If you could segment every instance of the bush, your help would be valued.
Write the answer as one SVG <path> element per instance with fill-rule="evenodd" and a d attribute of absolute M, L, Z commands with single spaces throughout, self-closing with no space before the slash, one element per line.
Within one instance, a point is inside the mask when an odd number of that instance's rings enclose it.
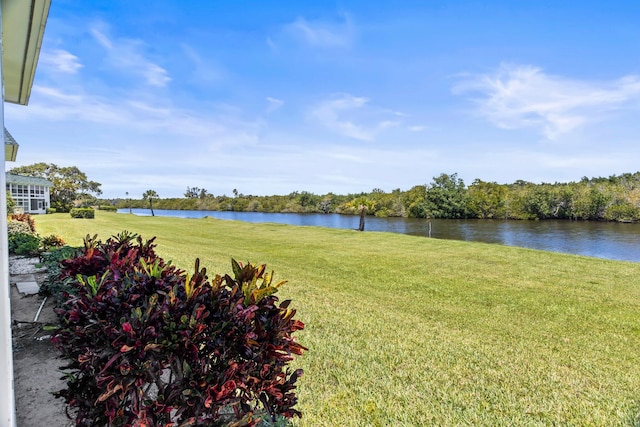
<path fill-rule="evenodd" d="M 289 308 L 290 300 L 279 303 L 275 293 L 284 282 L 273 283 L 264 266 L 242 265 L 232 260 L 233 277 L 216 275 L 211 281 L 196 259 L 194 274 L 186 274 L 155 255 L 153 239 L 145 242 L 138 236 L 124 232 L 103 242 L 87 236 L 81 255 L 63 262 L 59 277 L 73 287 L 75 297 L 65 293 L 66 301 L 57 311 L 64 325 L 53 336 L 54 345 L 69 361 L 67 387 L 58 393 L 74 411 L 76 426 L 113 425 L 157 425 L 170 426 L 220 425 L 233 422 L 239 426 L 254 426 L 259 420 L 259 412 L 266 412 L 269 418 L 302 416 L 296 409 L 295 383 L 303 371 L 287 369 L 288 362 L 305 350 L 291 335 L 305 326 L 293 318 L 296 311 Z"/>
<path fill-rule="evenodd" d="M 51 208 L 55 209 L 57 213 L 65 213 L 70 212 L 73 206 L 71 204 L 60 201 L 51 201 Z"/>
<path fill-rule="evenodd" d="M 70 210 L 70 214 L 72 218 L 82 218 L 93 219 L 95 216 L 95 212 L 93 208 L 74 208 Z"/>
<path fill-rule="evenodd" d="M 16 217 L 20 219 L 9 219 L 7 222 L 8 248 L 10 253 L 20 255 L 33 255 L 37 254 L 40 246 L 40 240 L 34 232 L 32 227 L 34 227 L 33 220 L 29 218 L 29 215 L 12 215 L 12 217 Z"/>
<path fill-rule="evenodd" d="M 29 227 L 31 232 L 34 233 L 36 232 L 35 223 L 34 219 L 28 214 L 23 214 L 12 214 L 10 217 L 11 220 L 19 221 L 28 224 Z"/>
<path fill-rule="evenodd" d="M 36 255 L 39 253 L 40 243 L 41 243 L 39 237 L 33 234 L 29 233 L 16 233 L 9 236 L 8 239 L 9 252 L 18 255 Z"/>
<path fill-rule="evenodd" d="M 46 210 L 46 214 L 53 214 L 57 213 L 57 210 L 54 208 L 47 208 Z"/>
<path fill-rule="evenodd" d="M 113 211 L 113 212 L 117 211 L 118 208 L 116 206 L 112 205 L 99 205 L 98 208 L 100 210 L 109 211 Z"/>
<path fill-rule="evenodd" d="M 636 221 L 640 219 L 640 208 L 630 203 L 619 203 L 611 205 L 607 208 L 604 215 L 605 219 L 610 221 L 627 222 L 632 222 Z"/>
<path fill-rule="evenodd" d="M 60 237 L 52 234 L 52 235 L 44 237 L 41 239 L 41 243 L 44 251 L 48 251 L 52 249 L 53 248 L 58 248 L 64 246 L 65 244 L 64 240 Z"/>
<path fill-rule="evenodd" d="M 52 249 L 40 255 L 41 263 L 46 267 L 47 275 L 47 279 L 41 284 L 39 293 L 43 296 L 52 297 L 55 302 L 56 307 L 60 308 L 66 296 L 73 295 L 76 289 L 70 285 L 71 278 L 60 279 L 61 265 L 61 261 L 77 257 L 82 253 L 81 248 L 66 246 Z"/>
<path fill-rule="evenodd" d="M 29 224 L 24 222 L 11 219 L 7 221 L 8 233 L 9 237 L 15 234 L 20 233 L 29 234 L 33 234 L 33 233 Z"/>

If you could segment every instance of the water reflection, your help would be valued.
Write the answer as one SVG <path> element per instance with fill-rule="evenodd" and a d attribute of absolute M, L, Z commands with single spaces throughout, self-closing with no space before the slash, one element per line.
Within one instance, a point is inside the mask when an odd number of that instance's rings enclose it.
<path fill-rule="evenodd" d="M 620 260 L 640 262 L 640 224 L 627 224 L 596 222 L 554 221 L 511 221 L 489 220 L 432 220 L 432 237 L 437 238 L 492 243 Z M 155 210 L 156 215 L 189 218 L 201 218 L 207 216 L 223 219 L 251 222 L 266 222 L 281 223 L 300 226 L 319 226 L 333 228 L 354 229 L 358 227 L 359 217 L 342 215 L 236 212 Z M 427 220 L 411 218 L 385 218 L 367 217 L 365 230 L 391 232 L 419 236 L 428 236 L 429 225 Z M 149 215 L 149 211 L 145 209 L 132 209 L 135 215 Z M 128 213 L 128 209 L 120 209 L 118 213 Z"/>

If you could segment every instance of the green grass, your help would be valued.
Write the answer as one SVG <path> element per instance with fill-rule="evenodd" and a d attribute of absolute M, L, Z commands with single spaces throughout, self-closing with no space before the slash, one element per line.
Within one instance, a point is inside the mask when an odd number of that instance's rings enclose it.
<path fill-rule="evenodd" d="M 36 225 L 40 235 L 58 234 L 71 244 L 80 244 L 84 235 L 98 233 L 102 239 L 126 229 L 148 237 L 157 236 L 158 254 L 187 270 L 198 256 L 211 273 L 230 272 L 230 258 L 263 263 L 290 282 L 278 296 L 291 299 L 307 329 L 297 335 L 310 350 L 294 363 L 306 371 L 300 382 L 298 408 L 305 414 L 298 426 L 399 426 L 444 425 L 530 426 L 559 425 L 590 426 L 640 425 L 640 264 L 605 260 L 486 244 L 439 240 L 394 234 L 268 224 L 254 224 L 222 220 L 132 216 L 98 211 L 94 220 L 71 219 L 68 214 L 37 216 Z"/>

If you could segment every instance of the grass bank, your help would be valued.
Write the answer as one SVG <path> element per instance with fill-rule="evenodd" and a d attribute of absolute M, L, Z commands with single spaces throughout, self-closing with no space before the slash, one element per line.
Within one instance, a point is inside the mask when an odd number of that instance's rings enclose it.
<path fill-rule="evenodd" d="M 297 336 L 311 350 L 295 362 L 306 371 L 299 388 L 299 408 L 304 414 L 299 426 L 536 425 L 640 425 L 640 264 L 590 258 L 493 245 L 440 240 L 394 234 L 269 224 L 254 224 L 222 220 L 132 216 L 98 211 L 94 220 L 71 219 L 68 214 L 37 216 L 36 226 L 40 235 L 58 234 L 71 244 L 80 244 L 84 235 L 97 233 L 102 239 L 126 229 L 146 237 L 157 236 L 158 254 L 188 270 L 197 256 L 211 272 L 230 272 L 230 258 L 263 263 L 291 282 L 279 294 L 281 298 L 291 298 L 306 329 Z"/>

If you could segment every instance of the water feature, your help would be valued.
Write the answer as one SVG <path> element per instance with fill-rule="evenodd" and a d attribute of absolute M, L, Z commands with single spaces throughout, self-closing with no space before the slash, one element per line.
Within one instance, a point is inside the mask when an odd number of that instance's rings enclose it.
<path fill-rule="evenodd" d="M 431 237 L 435 238 L 484 242 L 590 256 L 602 258 L 640 262 L 640 224 L 627 224 L 600 222 L 568 221 L 524 221 L 472 220 L 431 220 Z M 334 214 L 310 214 L 206 211 L 156 210 L 155 215 L 188 218 L 201 218 L 207 216 L 221 219 L 265 223 L 281 223 L 299 226 L 319 226 L 333 228 L 357 229 L 359 217 Z M 411 218 L 385 218 L 367 217 L 365 231 L 391 232 L 426 237 L 430 234 L 428 220 Z M 132 209 L 135 215 L 150 215 L 149 209 Z M 119 209 L 118 213 L 128 213 L 129 209 Z"/>

